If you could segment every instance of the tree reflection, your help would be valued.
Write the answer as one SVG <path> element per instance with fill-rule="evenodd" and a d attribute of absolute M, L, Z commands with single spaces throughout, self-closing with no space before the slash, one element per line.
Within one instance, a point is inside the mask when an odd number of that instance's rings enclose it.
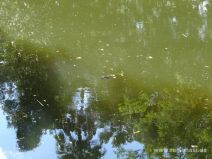
<path fill-rule="evenodd" d="M 183 155 L 185 157 L 193 157 L 197 156 L 200 158 L 204 158 L 207 154 L 209 155 L 212 147 L 211 146 L 212 141 L 211 138 L 211 111 L 212 113 L 211 105 L 211 101 L 206 95 L 202 94 L 201 96 L 193 90 L 186 90 L 185 88 L 179 89 L 181 87 L 178 87 L 176 93 L 173 89 L 172 91 L 166 90 L 159 92 L 159 96 L 156 98 L 154 98 L 156 104 L 152 105 L 152 98 L 156 93 L 150 94 L 143 92 L 139 95 L 139 99 L 135 100 L 131 100 L 125 99 L 125 103 L 120 105 L 119 110 L 125 117 L 132 118 L 135 114 L 139 114 L 136 121 L 131 120 L 132 126 L 134 129 L 138 130 L 138 133 L 134 135 L 135 140 L 140 141 L 145 144 L 145 149 L 147 153 L 150 158 L 154 156 L 164 156 L 163 152 L 154 151 L 154 149 L 175 149 L 175 153 L 174 151 L 169 153 L 170 157 L 179 157 Z M 177 153 L 176 149 L 191 149 L 195 147 L 197 149 L 205 148 L 208 151 L 204 152 L 188 153 Z"/>
<path fill-rule="evenodd" d="M 96 133 L 97 127 L 94 123 L 95 123 L 95 119 L 92 114 L 87 111 L 81 110 L 77 111 L 72 111 L 72 113 L 66 115 L 66 118 L 64 118 L 63 122 L 58 124 L 58 129 L 57 133 L 55 137 L 57 141 L 57 151 L 60 157 L 63 158 L 80 158 L 84 159 L 88 158 L 92 159 L 93 158 L 99 158 L 105 153 L 101 151 L 101 144 L 100 142 L 95 140 L 94 137 Z"/>
<path fill-rule="evenodd" d="M 60 118 L 65 111 L 64 103 L 67 102 L 64 95 L 65 91 L 63 83 L 58 78 L 54 68 L 54 61 L 53 57 L 47 57 L 48 53 L 46 50 L 44 56 L 44 50 L 40 49 L 33 50 L 30 45 L 22 43 L 17 44 L 8 44 L 7 51 L 8 52 L 4 58 L 6 63 L 4 66 L 5 77 L 8 77 L 8 80 L 13 82 L 17 87 L 16 89 L 13 85 L 7 85 L 8 89 L 14 89 L 18 94 L 16 98 L 12 100 L 5 100 L 4 110 L 8 113 L 8 117 L 10 124 L 14 126 L 17 130 L 17 140 L 20 150 L 29 150 L 38 146 L 43 129 L 51 128 L 54 120 Z M 6 81 L 5 85 L 9 83 Z"/>
<path fill-rule="evenodd" d="M 7 113 L 8 126 L 16 128 L 17 144 L 21 151 L 25 151 L 33 149 L 39 145 L 42 134 L 49 129 L 55 132 L 55 138 L 57 142 L 57 153 L 62 158 L 100 158 L 104 153 L 101 149 L 101 144 L 92 139 L 95 135 L 97 127 L 95 124 L 96 118 L 94 112 L 87 107 L 91 95 L 88 90 L 80 89 L 80 91 L 73 100 L 74 105 L 70 105 L 74 96 L 77 86 L 73 83 L 71 87 L 64 79 L 67 78 L 58 76 L 57 64 L 62 61 L 63 64 L 67 59 L 67 55 L 66 55 L 60 59 L 52 54 L 49 50 L 38 48 L 33 49 L 31 45 L 23 42 L 18 42 L 12 45 L 8 44 L 6 48 L 11 53 L 4 57 L 5 64 L 4 67 L 4 77 L 7 77 L 1 85 L 2 95 L 3 95 L 2 100 L 4 104 L 3 110 Z M 77 98 L 80 98 L 80 102 L 78 107 L 74 107 L 77 105 L 76 101 L 79 102 Z"/>

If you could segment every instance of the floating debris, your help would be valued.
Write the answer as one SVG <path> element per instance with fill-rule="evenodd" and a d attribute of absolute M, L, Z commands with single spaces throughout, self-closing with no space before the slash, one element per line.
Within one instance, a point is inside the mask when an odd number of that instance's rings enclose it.
<path fill-rule="evenodd" d="M 16 140 L 20 141 L 24 139 L 26 137 L 21 137 L 23 138 L 19 138 Z"/>
<path fill-rule="evenodd" d="M 173 17 L 172 20 L 173 23 L 177 23 L 177 21 L 176 17 Z"/>
<path fill-rule="evenodd" d="M 148 56 L 147 59 L 152 59 L 153 57 L 152 56 Z"/>
<path fill-rule="evenodd" d="M 79 60 L 83 58 L 79 56 L 80 57 L 76 57 L 76 60 Z"/>
<path fill-rule="evenodd" d="M 136 28 L 138 31 L 142 31 L 143 29 L 143 22 L 142 21 L 140 22 L 136 22 L 135 24 Z"/>
<path fill-rule="evenodd" d="M 105 75 L 101 76 L 101 79 L 109 79 L 114 78 L 115 80 L 116 76 L 115 74 L 108 74 L 110 75 Z"/>
<path fill-rule="evenodd" d="M 189 35 L 187 32 L 186 34 L 184 33 L 180 35 L 184 36 L 183 37 L 187 38 Z"/>
<path fill-rule="evenodd" d="M 60 5 L 58 1 L 55 1 L 55 3 L 58 7 Z"/>
<path fill-rule="evenodd" d="M 123 77 L 124 76 L 124 72 L 122 71 L 118 74 Z"/>
<path fill-rule="evenodd" d="M 23 118 L 27 118 L 28 116 L 29 115 L 25 114 L 24 113 Z"/>
<path fill-rule="evenodd" d="M 11 45 L 14 46 L 15 45 L 15 41 L 11 41 Z"/>
<path fill-rule="evenodd" d="M 137 134 L 141 132 L 139 131 L 134 131 L 133 134 Z"/>
<path fill-rule="evenodd" d="M 3 61 L 0 61 L 0 64 L 5 64 L 7 62 Z"/>
<path fill-rule="evenodd" d="M 192 148 L 198 148 L 198 145 L 191 145 Z"/>
<path fill-rule="evenodd" d="M 43 107 L 45 105 L 43 104 L 38 100 L 36 98 L 36 101 Z"/>

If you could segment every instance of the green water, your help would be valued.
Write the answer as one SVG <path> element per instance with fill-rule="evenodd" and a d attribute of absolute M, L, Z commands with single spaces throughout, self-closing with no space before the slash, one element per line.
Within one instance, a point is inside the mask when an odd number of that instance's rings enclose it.
<path fill-rule="evenodd" d="M 79 0 L 30 0 L 26 1 L 18 0 L 1 0 L 0 5 L 0 106 L 0 158 L 7 159 L 19 158 L 23 159 L 54 158 L 68 159 L 77 158 L 81 159 L 110 158 L 169 158 L 202 159 L 211 157 L 212 139 L 211 123 L 212 119 L 212 53 L 212 18 L 211 1 L 195 0 L 147 0 L 89 0 L 85 1 Z"/>

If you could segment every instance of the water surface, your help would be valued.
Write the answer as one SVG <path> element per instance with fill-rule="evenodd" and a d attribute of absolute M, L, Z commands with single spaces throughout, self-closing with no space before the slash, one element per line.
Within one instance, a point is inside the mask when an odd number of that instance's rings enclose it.
<path fill-rule="evenodd" d="M 212 55 L 211 2 L 206 0 L 181 1 L 173 0 L 168 1 L 94 0 L 80 1 L 70 0 L 26 1 L 18 0 L 1 0 L 0 5 L 0 142 L 0 158 L 15 159 L 59 158 L 64 159 L 73 158 L 88 159 L 101 158 L 105 159 L 114 158 L 210 158 L 212 145 L 211 119 L 212 113 Z"/>

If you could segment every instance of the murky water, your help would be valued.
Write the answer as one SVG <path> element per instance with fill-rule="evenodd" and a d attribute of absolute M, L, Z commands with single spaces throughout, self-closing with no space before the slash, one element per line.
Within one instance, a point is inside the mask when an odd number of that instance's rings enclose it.
<path fill-rule="evenodd" d="M 89 0 L 85 1 L 65 0 L 38 0 L 34 1 L 12 0 L 1 0 L 0 5 L 0 133 L 0 159 L 19 159 L 56 158 L 67 159 L 77 158 L 81 159 L 96 158 L 110 159 L 123 158 L 196 158 L 200 159 L 211 158 L 212 138 L 212 69 L 212 27 L 212 4 L 210 0 L 179 1 L 175 0 L 166 1 L 118 0 Z"/>

